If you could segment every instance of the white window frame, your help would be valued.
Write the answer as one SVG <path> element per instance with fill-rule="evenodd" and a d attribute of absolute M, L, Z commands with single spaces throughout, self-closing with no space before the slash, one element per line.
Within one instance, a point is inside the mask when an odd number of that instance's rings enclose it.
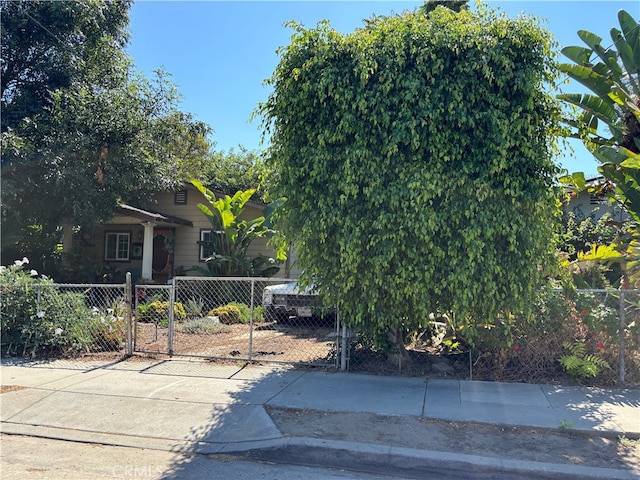
<path fill-rule="evenodd" d="M 118 261 L 125 262 L 130 260 L 131 248 L 131 232 L 106 232 L 105 234 L 104 261 Z M 109 257 L 109 239 L 115 237 L 115 257 Z"/>
<path fill-rule="evenodd" d="M 209 241 L 204 237 L 211 234 L 216 233 L 220 235 L 225 233 L 221 231 L 214 231 L 211 229 L 202 229 L 200 232 L 200 242 Z M 199 261 L 204 262 L 208 258 L 215 252 L 211 252 L 211 255 L 205 255 L 205 250 L 204 252 L 205 246 L 201 244 L 199 246 Z"/>

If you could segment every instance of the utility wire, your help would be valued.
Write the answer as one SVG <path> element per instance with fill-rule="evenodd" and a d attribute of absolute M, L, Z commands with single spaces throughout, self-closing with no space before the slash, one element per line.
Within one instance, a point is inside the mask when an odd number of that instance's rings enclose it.
<path fill-rule="evenodd" d="M 84 59 L 78 56 L 75 51 L 74 51 L 54 33 L 35 18 L 25 9 L 21 8 L 20 11 L 27 17 L 46 32 L 57 41 L 64 50 L 72 56 L 74 60 L 78 62 L 82 65 L 84 65 Z"/>
<path fill-rule="evenodd" d="M 555 86 L 556 89 L 566 81 L 571 79 L 572 78 L 568 75 L 564 75 L 566 76 L 558 83 Z M 592 53 L 588 60 L 591 64 L 593 55 L 595 54 L 597 58 L 597 53 L 596 52 L 592 50 Z M 615 46 L 615 42 L 611 44 L 605 49 L 605 52 Z M 640 23 L 633 28 L 630 32 L 631 33 L 635 30 L 636 30 L 640 29 Z"/>

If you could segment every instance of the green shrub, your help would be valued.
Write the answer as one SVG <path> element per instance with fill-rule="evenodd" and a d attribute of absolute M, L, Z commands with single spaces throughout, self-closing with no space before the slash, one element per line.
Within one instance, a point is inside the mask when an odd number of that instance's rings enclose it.
<path fill-rule="evenodd" d="M 22 269 L 22 262 L 16 262 L 16 264 L 8 267 L 0 267 L 0 335 L 3 354 L 12 354 L 23 353 L 22 330 L 24 325 L 37 315 L 38 309 L 37 298 L 39 281 Z"/>
<path fill-rule="evenodd" d="M 94 319 L 92 327 L 93 336 L 95 340 L 94 345 L 94 350 L 112 351 L 116 351 L 124 346 L 126 334 L 126 324 L 123 312 L 116 307 L 102 311 L 96 308 L 93 311 Z"/>
<path fill-rule="evenodd" d="M 609 364 L 602 358 L 594 354 L 587 353 L 586 346 L 584 341 L 576 341 L 572 343 L 568 342 L 564 342 L 563 347 L 571 353 L 560 357 L 559 361 L 568 374 L 572 376 L 576 381 L 581 382 L 585 379 L 595 377 L 599 374 L 601 370 L 610 368 Z"/>
<path fill-rule="evenodd" d="M 230 302 L 226 307 L 232 306 L 237 308 L 239 312 L 239 323 L 248 324 L 250 323 L 251 315 L 251 310 L 249 306 L 243 303 L 237 302 Z"/>
<path fill-rule="evenodd" d="M 153 322 L 157 321 L 162 323 L 163 321 L 168 322 L 169 314 L 169 308 L 170 302 L 155 300 L 146 304 L 138 305 L 137 314 L 137 320 L 141 322 Z M 174 306 L 174 322 L 183 322 L 187 317 L 186 311 L 183 304 L 175 301 Z"/>
<path fill-rule="evenodd" d="M 251 308 L 244 303 L 238 302 L 231 302 L 226 306 L 233 306 L 238 308 L 240 317 L 240 323 L 247 324 L 251 323 Z M 254 322 L 258 323 L 263 321 L 263 306 L 258 306 L 254 308 Z"/>
<path fill-rule="evenodd" d="M 93 322 L 93 312 L 85 303 L 84 293 L 60 292 L 54 287 L 44 286 L 36 318 L 29 326 L 29 338 L 27 348 L 53 354 L 75 354 L 89 351 L 95 340 L 91 326 Z"/>
<path fill-rule="evenodd" d="M 254 307 L 254 323 L 260 323 L 264 321 L 264 307 L 260 305 L 261 306 L 258 306 Z"/>
<path fill-rule="evenodd" d="M 227 324 L 233 324 L 242 323 L 241 317 L 240 310 L 236 305 L 229 304 L 227 305 L 218 307 L 211 310 L 208 314 L 210 316 L 214 316 L 219 318 L 220 323 Z"/>
<path fill-rule="evenodd" d="M 188 318 L 197 318 L 202 317 L 203 313 L 205 309 L 205 305 L 202 298 L 194 299 L 196 298 L 191 298 L 186 301 L 185 306 L 186 312 Z"/>
<path fill-rule="evenodd" d="M 596 332 L 604 332 L 611 337 L 618 341 L 619 335 L 619 310 L 619 294 L 608 294 L 605 296 L 588 293 L 580 293 L 576 300 L 575 306 L 577 311 L 583 318 L 584 323 L 592 330 Z"/>
<path fill-rule="evenodd" d="M 22 268 L 29 262 L 26 258 L 11 266 L 0 268 L 0 283 L 2 290 L 0 297 L 0 318 L 2 341 L 2 353 L 34 356 L 49 355 L 70 355 L 89 351 L 95 346 L 95 312 L 86 305 L 84 293 L 60 292 L 50 279 L 37 278 L 37 272 L 33 271 L 28 272 Z M 108 342 L 113 344 L 113 338 Z"/>

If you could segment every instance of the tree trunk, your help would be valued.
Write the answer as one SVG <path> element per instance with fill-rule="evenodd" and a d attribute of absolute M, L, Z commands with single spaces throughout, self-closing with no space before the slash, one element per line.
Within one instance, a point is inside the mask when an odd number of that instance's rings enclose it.
<path fill-rule="evenodd" d="M 391 344 L 393 345 L 387 354 L 387 360 L 390 365 L 397 367 L 400 372 L 407 367 L 412 361 L 405 347 L 403 330 L 401 328 L 397 328 L 388 333 L 388 338 Z"/>

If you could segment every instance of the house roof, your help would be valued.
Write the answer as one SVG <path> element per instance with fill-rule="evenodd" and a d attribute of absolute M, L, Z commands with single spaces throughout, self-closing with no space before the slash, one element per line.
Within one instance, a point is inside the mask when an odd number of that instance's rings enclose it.
<path fill-rule="evenodd" d="M 120 214 L 136 218 L 146 221 L 174 224 L 180 225 L 193 226 L 193 222 L 188 220 L 158 212 L 156 212 L 145 210 L 121 203 L 116 209 L 116 212 L 120 213 Z"/>

